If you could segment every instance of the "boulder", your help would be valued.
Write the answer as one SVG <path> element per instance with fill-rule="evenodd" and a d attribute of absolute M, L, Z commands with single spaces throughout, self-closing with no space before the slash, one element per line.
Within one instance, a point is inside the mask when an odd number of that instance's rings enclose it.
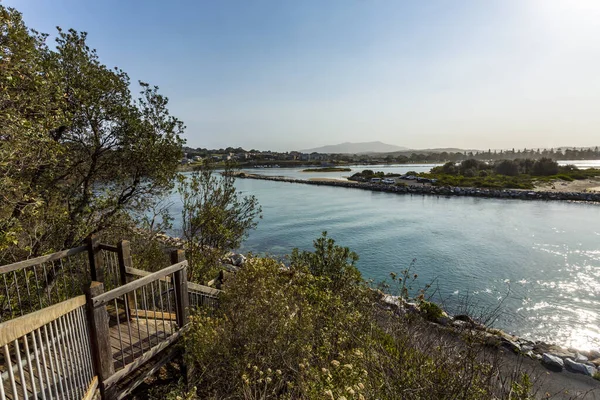
<path fill-rule="evenodd" d="M 561 370 L 564 368 L 564 364 L 563 360 L 559 357 L 548 353 L 544 353 L 542 356 L 542 362 L 547 365 Z"/>
<path fill-rule="evenodd" d="M 567 358 L 563 361 L 567 368 L 575 372 L 581 373 L 589 376 L 593 376 L 596 371 L 594 367 L 581 363 L 574 361 L 569 358 Z"/>
<path fill-rule="evenodd" d="M 576 353 L 576 357 L 575 357 L 574 361 L 580 363 L 586 363 L 588 361 L 588 357 L 585 356 L 579 353 Z"/>
<path fill-rule="evenodd" d="M 243 266 L 246 261 L 246 257 L 244 255 L 240 254 L 233 254 L 230 258 L 231 264 L 235 266 Z"/>

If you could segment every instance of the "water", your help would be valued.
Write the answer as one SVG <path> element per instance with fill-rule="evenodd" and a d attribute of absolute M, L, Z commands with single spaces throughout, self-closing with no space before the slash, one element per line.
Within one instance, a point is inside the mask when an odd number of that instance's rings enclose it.
<path fill-rule="evenodd" d="M 600 168 L 600 160 L 566 160 L 564 161 L 558 161 L 559 166 L 560 165 L 574 165 L 580 169 L 599 168 Z"/>
<path fill-rule="evenodd" d="M 382 171 L 386 173 L 391 173 L 404 174 L 409 171 L 420 172 L 429 172 L 433 166 L 442 165 L 440 164 L 398 164 L 396 165 L 372 165 L 348 166 L 352 171 L 338 172 L 303 172 L 304 169 L 311 169 L 319 167 L 285 168 L 253 168 L 244 170 L 245 172 L 263 175 L 274 176 L 283 176 L 296 179 L 304 179 L 323 178 L 343 180 L 356 173 L 368 169 L 375 171 Z"/>
<path fill-rule="evenodd" d="M 358 266 L 365 278 L 380 281 L 387 279 L 390 272 L 400 272 L 414 262 L 411 270 L 419 276 L 414 287 L 421 287 L 433 281 L 437 291 L 435 299 L 443 302 L 448 309 L 455 310 L 466 301 L 477 309 L 484 308 L 489 312 L 501 302 L 501 313 L 494 325 L 519 336 L 576 347 L 583 350 L 600 346 L 600 206 L 561 202 L 518 201 L 512 200 L 400 195 L 351 189 L 246 179 L 240 179 L 236 184 L 242 192 L 256 195 L 263 208 L 264 217 L 243 245 L 240 251 L 277 255 L 289 254 L 293 248 L 311 249 L 313 240 L 325 229 L 340 245 L 349 247 L 360 255 Z M 412 165 L 397 167 L 400 173 L 416 167 Z M 291 176 L 280 169 L 269 171 L 277 175 Z M 173 207 L 174 215 L 179 215 L 178 204 Z"/>

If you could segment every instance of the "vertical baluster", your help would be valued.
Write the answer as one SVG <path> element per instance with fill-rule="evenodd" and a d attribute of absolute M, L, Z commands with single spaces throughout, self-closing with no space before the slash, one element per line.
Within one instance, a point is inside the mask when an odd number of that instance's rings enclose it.
<path fill-rule="evenodd" d="M 24 315 L 23 312 L 23 308 L 20 293 L 19 289 L 19 285 L 17 276 L 16 271 L 13 271 L 13 275 L 14 283 L 16 290 L 19 308 L 19 309 L 21 316 Z"/>
<path fill-rule="evenodd" d="M 125 365 L 124 352 L 122 339 L 121 332 L 121 327 L 119 314 L 117 302 L 117 300 L 115 297 L 114 301 L 116 312 L 117 324 L 117 328 L 119 340 L 120 349 L 121 353 L 122 366 L 124 367 Z M 125 300 L 126 302 L 126 295 L 124 295 Z"/>
<path fill-rule="evenodd" d="M 40 287 L 37 271 L 37 265 L 34 265 L 33 268 L 36 285 L 36 293 L 37 295 L 40 308 L 41 309 L 43 308 L 41 292 L 41 285 Z"/>
<path fill-rule="evenodd" d="M 45 282 L 45 286 L 48 298 L 48 303 L 49 305 L 52 304 L 51 294 L 50 289 L 48 282 L 48 278 L 47 271 L 45 263 L 42 263 L 43 270 Z"/>
<path fill-rule="evenodd" d="M 56 295 L 56 303 L 59 303 L 61 300 L 60 292 L 59 291 L 59 286 L 60 288 L 58 277 L 56 272 L 55 263 L 54 261 L 50 261 L 50 264 L 52 268 L 52 275 L 54 282 L 55 291 Z"/>
<path fill-rule="evenodd" d="M 163 331 L 163 335 L 167 336 L 166 335 L 166 328 L 165 321 L 164 308 L 164 304 L 161 289 L 161 284 L 160 286 L 161 281 L 159 279 L 158 284 L 158 288 L 162 317 Z"/>
<path fill-rule="evenodd" d="M 34 371 L 33 366 L 31 359 L 31 355 L 29 347 L 27 335 L 26 335 L 22 337 L 26 358 L 27 366 L 29 370 L 29 372 L 31 384 L 33 396 L 34 399 L 37 398 L 37 392 L 36 388 Z"/>
<path fill-rule="evenodd" d="M 135 307 L 135 311 L 137 323 L 138 335 L 140 347 L 142 354 L 144 351 L 143 346 L 143 342 L 141 333 L 140 328 L 140 322 L 138 309 L 137 290 L 137 289 L 133 291 L 134 297 Z"/>
<path fill-rule="evenodd" d="M 147 296 L 146 287 L 142 285 L 141 292 L 142 298 L 145 315 L 146 327 L 148 342 L 148 348 L 152 347 L 151 335 L 148 317 L 148 311 L 149 313 L 148 307 Z"/>
<path fill-rule="evenodd" d="M 50 371 L 52 376 L 52 380 L 55 393 L 57 398 L 60 398 L 58 391 L 58 384 L 56 378 L 51 350 L 48 337 L 48 330 L 46 325 L 42 328 L 44 329 L 45 343 L 41 341 L 41 336 L 40 338 L 41 346 L 44 353 L 46 353 L 45 349 L 47 349 L 48 358 L 48 362 L 50 367 Z"/>
<path fill-rule="evenodd" d="M 5 288 L 6 297 L 8 302 L 10 313 L 10 314 L 8 317 L 8 319 L 12 318 L 13 307 L 12 307 L 10 295 L 9 288 L 6 281 L 6 274 L 2 274 L 3 277 Z"/>
<path fill-rule="evenodd" d="M 6 399 L 6 394 L 4 389 L 4 385 L 2 376 L 0 374 L 0 399 Z"/>
<path fill-rule="evenodd" d="M 35 310 L 33 306 L 33 303 L 31 297 L 31 293 L 30 288 L 28 275 L 27 271 L 27 267 L 22 270 L 24 275 L 26 285 L 27 293 L 27 301 L 29 305 L 30 312 L 32 312 Z"/>
<path fill-rule="evenodd" d="M 84 363 L 86 374 L 86 387 L 94 375 L 92 368 L 93 364 L 91 357 L 91 348 L 89 340 L 86 321 L 84 312 L 82 307 L 77 310 L 77 319 L 79 339 L 82 344 L 83 351 L 84 355 Z"/>
<path fill-rule="evenodd" d="M 66 335 L 67 339 L 71 344 L 73 350 L 74 374 L 74 379 L 76 379 L 74 382 L 78 393 L 83 396 L 85 392 L 85 380 L 83 374 L 82 368 L 80 367 L 83 356 L 81 353 L 80 347 L 81 343 L 76 339 L 75 334 L 75 325 L 73 321 L 73 312 L 64 315 L 64 321 L 67 328 Z"/>
<path fill-rule="evenodd" d="M 5 361 L 7 364 L 7 369 L 12 392 L 13 392 L 13 399 L 18 400 L 18 393 L 16 385 L 16 383 L 13 370 L 12 362 L 9 349 L 9 345 L 5 343 L 4 348 Z"/>
<path fill-rule="evenodd" d="M 49 379 L 47 373 L 45 362 L 45 358 L 43 361 L 44 369 L 41 368 L 40 363 L 40 357 L 43 357 L 43 355 L 38 349 L 36 338 L 35 331 L 31 333 L 32 343 L 34 348 L 34 352 L 36 364 L 38 372 L 38 378 L 40 385 L 40 391 L 42 395 L 42 399 L 46 400 L 46 391 L 45 387 L 49 389 Z M 46 376 L 46 380 L 44 380 L 44 376 Z M 39 330 L 37 330 L 37 331 L 39 335 Z"/>
<path fill-rule="evenodd" d="M 25 379 L 25 377 L 21 356 L 20 351 L 20 347 L 18 343 L 18 340 L 15 340 L 14 343 L 15 353 L 17 362 L 17 366 L 19 374 L 20 381 L 22 389 L 23 396 L 25 400 L 28 400 L 29 397 L 27 391 L 27 383 Z"/>
<path fill-rule="evenodd" d="M 168 281 L 166 281 L 167 291 L 167 295 L 168 311 L 169 313 L 173 313 L 174 311 L 171 306 L 171 301 L 170 301 L 172 282 L 174 281 L 170 280 Z M 173 334 L 173 323 L 172 319 L 170 319 L 169 324 L 170 329 L 170 333 Z M 171 285 L 168 284 L 171 283 Z"/>
<path fill-rule="evenodd" d="M 50 356 L 51 366 L 53 369 L 53 373 L 56 372 L 57 377 L 58 381 L 58 387 L 63 398 L 65 397 L 65 391 L 61 377 L 59 365 L 58 360 L 59 356 L 56 349 L 55 340 L 54 340 L 57 336 L 53 331 L 53 325 L 54 324 L 50 323 L 44 326 L 46 335 L 46 339 L 49 352 L 52 351 L 53 355 Z M 50 335 L 47 334 L 48 330 L 50 331 Z M 55 370 L 54 369 L 55 365 Z"/>
<path fill-rule="evenodd" d="M 73 368 L 72 361 L 70 364 L 68 357 L 70 358 L 71 351 L 65 337 L 66 331 L 63 323 L 60 317 L 56 320 L 52 321 L 54 325 L 56 331 L 59 332 L 56 339 L 59 352 L 59 356 L 61 360 L 61 365 L 65 382 L 65 387 L 67 394 L 69 398 L 71 397 L 70 393 L 75 393 L 71 374 L 73 373 Z M 63 348 L 65 349 L 64 354 L 63 353 Z M 59 333 L 62 331 L 62 335 Z"/>
<path fill-rule="evenodd" d="M 133 360 L 134 352 L 133 345 L 133 341 L 131 325 L 131 318 L 130 311 L 131 311 L 129 306 L 128 306 L 124 308 L 126 313 L 128 332 L 129 338 L 129 342 L 130 352 Z M 128 301 L 128 294 L 124 294 L 124 301 Z"/>

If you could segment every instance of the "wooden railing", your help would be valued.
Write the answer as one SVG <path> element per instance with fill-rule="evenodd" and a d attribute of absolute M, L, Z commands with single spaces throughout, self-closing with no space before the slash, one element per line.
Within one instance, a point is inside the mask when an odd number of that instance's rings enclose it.
<path fill-rule="evenodd" d="M 88 240 L 87 245 L 37 258 L 0 267 L 0 282 L 4 287 L 0 294 L 1 314 L 0 333 L 0 399 L 87 399 L 94 395 L 98 388 L 103 399 L 120 399 L 129 393 L 150 374 L 157 370 L 174 352 L 165 352 L 185 331 L 190 308 L 205 307 L 216 309 L 220 290 L 187 282 L 187 262 L 182 251 L 174 251 L 171 255 L 172 265 L 153 273 L 133 268 L 129 242 L 123 241 L 114 246 L 100 243 L 93 237 Z M 142 374 L 123 388 L 119 388 L 120 383 L 139 370 Z"/>
<path fill-rule="evenodd" d="M 60 303 L 1 324 L 0 337 L 2 376 L 0 380 L 0 399 L 34 398 L 53 399 L 88 399 L 95 392 L 97 381 L 94 372 L 88 334 L 89 329 L 85 312 L 86 296 L 78 296 Z"/>

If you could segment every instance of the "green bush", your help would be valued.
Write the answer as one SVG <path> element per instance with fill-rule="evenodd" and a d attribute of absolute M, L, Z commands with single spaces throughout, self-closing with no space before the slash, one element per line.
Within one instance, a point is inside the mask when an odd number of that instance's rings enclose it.
<path fill-rule="evenodd" d="M 354 266 L 355 255 L 324 235 L 315 241 L 315 251 L 311 253 L 294 251 L 290 268 L 272 259 L 250 259 L 242 269 L 226 283 L 217 314 L 213 316 L 199 314 L 191 317 L 191 327 L 185 337 L 185 356 L 188 367 L 193 369 L 193 381 L 188 384 L 198 389 L 197 398 L 220 399 L 429 399 L 474 399 L 507 398 L 513 383 L 509 378 L 505 388 L 497 384 L 498 366 L 475 344 L 448 341 L 447 335 L 437 333 L 431 324 L 420 319 L 399 317 L 378 306 L 379 294 L 367 286 Z M 426 307 L 433 317 L 442 311 L 430 302 Z"/>

